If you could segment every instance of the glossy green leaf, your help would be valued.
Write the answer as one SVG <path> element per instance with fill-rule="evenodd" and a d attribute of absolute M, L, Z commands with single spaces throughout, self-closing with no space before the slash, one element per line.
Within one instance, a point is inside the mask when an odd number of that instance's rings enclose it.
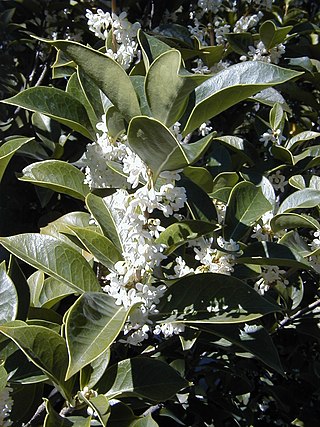
<path fill-rule="evenodd" d="M 248 32 L 241 32 L 239 33 L 230 33 L 226 34 L 226 37 L 229 43 L 231 48 L 237 53 L 240 55 L 247 55 L 247 54 L 249 50 L 249 46 L 253 46 L 254 44 L 254 40 L 252 34 Z"/>
<path fill-rule="evenodd" d="M 4 262 L 0 264 L 0 324 L 3 324 L 7 322 L 15 320 L 18 310 L 18 297 L 16 289 L 14 284 L 9 276 L 6 271 Z"/>
<path fill-rule="evenodd" d="M 309 208 L 315 207 L 320 204 L 320 190 L 308 189 L 303 189 L 295 192 L 291 194 L 283 201 L 278 210 L 278 214 L 285 213 L 289 212 L 296 209 Z"/>
<path fill-rule="evenodd" d="M 269 124 L 270 122 L 271 129 L 276 130 L 280 128 L 283 120 L 284 114 L 283 110 L 280 104 L 279 103 L 275 103 L 275 104 L 270 111 L 269 118 Z"/>
<path fill-rule="evenodd" d="M 69 354 L 69 363 L 66 378 L 70 378 L 74 374 L 104 353 L 107 349 L 114 341 L 121 330 L 128 315 L 128 311 L 123 306 L 115 305 L 115 299 L 104 293 L 99 293 L 87 292 L 79 298 L 68 313 L 66 320 L 66 337 Z"/>
<path fill-rule="evenodd" d="M 319 132 L 308 131 L 304 131 L 299 133 L 295 135 L 286 142 L 285 146 L 286 148 L 291 150 L 295 148 L 301 143 L 307 141 L 312 140 L 320 136 Z"/>
<path fill-rule="evenodd" d="M 48 375 L 51 380 L 67 399 L 70 398 L 70 392 L 71 382 L 65 382 L 64 378 L 66 372 L 68 357 L 66 343 L 64 339 L 57 333 L 47 328 L 40 326 L 29 326 L 20 321 L 18 322 L 14 321 L 7 325 L 0 326 L 0 332 L 9 338 L 13 340 L 16 344 L 31 361 Z"/>
<path fill-rule="evenodd" d="M 160 301 L 157 307 L 159 314 L 154 316 L 158 323 L 165 323 L 176 322 L 189 324 L 204 323 L 213 323 L 226 324 L 246 322 L 259 318 L 266 314 L 274 312 L 281 311 L 280 307 L 268 301 L 262 297 L 248 285 L 237 278 L 217 273 L 204 273 L 195 275 L 183 277 L 170 286 Z"/>
<path fill-rule="evenodd" d="M 184 168 L 183 173 L 188 179 L 192 181 L 197 185 L 203 190 L 208 193 L 212 193 L 211 192 L 213 188 L 213 180 L 212 176 L 208 170 L 206 168 L 202 167 L 193 166 L 189 166 Z"/>
<path fill-rule="evenodd" d="M 184 178 L 177 182 L 178 184 L 183 186 L 186 190 L 187 198 L 186 206 L 187 206 L 193 219 L 208 222 L 218 223 L 218 219 L 216 210 L 212 200 L 204 190 L 195 183 L 188 179 Z"/>
<path fill-rule="evenodd" d="M 84 174 L 74 166 L 66 162 L 57 160 L 46 160 L 46 161 L 34 163 L 29 165 L 22 171 L 23 175 L 19 179 L 22 181 L 30 182 L 36 185 L 48 188 L 54 191 L 69 195 L 78 199 L 83 200 L 89 191 L 89 187 L 83 183 L 84 179 Z"/>
<path fill-rule="evenodd" d="M 86 111 L 83 105 L 75 98 L 69 94 L 59 89 L 52 87 L 43 87 L 39 86 L 27 89 L 14 96 L 3 101 L 4 103 L 17 106 L 35 112 L 44 114 L 78 132 L 90 139 L 94 137 L 94 132 L 92 128 Z"/>
<path fill-rule="evenodd" d="M 309 215 L 293 213 L 285 213 L 283 214 L 278 214 L 273 217 L 270 223 L 271 228 L 275 234 L 276 233 L 282 230 L 288 229 L 299 228 L 310 228 L 315 230 L 320 229 L 320 223 L 314 218 Z"/>
<path fill-rule="evenodd" d="M 22 320 L 26 320 L 30 304 L 30 292 L 28 284 L 24 274 L 17 259 L 11 254 L 9 261 L 8 269 L 7 272 L 15 286 L 18 298 L 18 307 L 17 312 L 16 319 Z"/>
<path fill-rule="evenodd" d="M 39 306 L 39 299 L 44 283 L 44 281 L 45 277 L 43 272 L 39 270 L 38 270 L 32 274 L 27 280 L 29 286 L 30 292 L 30 305 L 35 307 Z"/>
<path fill-rule="evenodd" d="M 283 235 L 279 241 L 279 244 L 281 244 L 289 248 L 293 253 L 297 253 L 301 256 L 303 257 L 307 257 L 308 256 L 310 252 L 310 248 L 306 241 L 294 230 L 290 230 L 290 231 Z M 307 265 L 307 260 L 306 263 Z"/>
<path fill-rule="evenodd" d="M 52 308 L 56 304 L 62 299 L 69 295 L 74 294 L 74 288 L 73 288 L 58 280 L 52 277 L 48 277 L 44 282 L 39 297 L 39 306 L 46 308 Z"/>
<path fill-rule="evenodd" d="M 129 77 L 121 66 L 117 62 L 100 52 L 75 42 L 65 41 L 45 41 L 61 50 L 80 67 L 83 71 L 98 87 L 106 95 L 127 121 L 141 113 L 137 97 Z M 116 80 L 117 84 L 113 84 Z"/>
<path fill-rule="evenodd" d="M 112 106 L 107 110 L 106 115 L 106 123 L 108 131 L 108 133 L 112 138 L 116 138 L 122 133 L 125 131 L 125 124 L 124 120 L 122 116 L 114 106 Z"/>
<path fill-rule="evenodd" d="M 278 28 L 272 21 L 269 20 L 264 22 L 261 26 L 259 30 L 261 40 L 265 46 L 268 50 L 272 48 L 281 43 L 283 43 L 286 38 L 287 34 L 291 31 L 293 27 L 291 26 L 282 27 Z"/>
<path fill-rule="evenodd" d="M 95 123 L 101 121 L 101 116 L 105 113 L 104 98 L 105 96 L 98 87 L 80 67 L 77 71 L 78 79 L 84 95 L 87 101 L 87 110 L 91 109 L 92 113 L 91 112 L 91 117 L 96 117 Z"/>
<path fill-rule="evenodd" d="M 81 242 L 85 247 L 96 259 L 99 262 L 105 266 L 109 269 L 113 270 L 115 262 L 122 260 L 122 256 L 113 243 L 106 237 L 101 234 L 94 231 L 89 228 L 84 228 L 78 227 L 70 226 L 68 227 Z"/>
<path fill-rule="evenodd" d="M 140 75 L 136 76 L 130 76 L 130 78 L 139 100 L 139 103 L 142 115 L 151 116 L 153 116 L 152 115 L 149 104 L 147 98 L 145 84 L 145 76 L 141 76 Z"/>
<path fill-rule="evenodd" d="M 11 251 L 14 255 L 36 268 L 39 269 L 58 280 L 63 282 L 72 288 L 77 292 L 99 291 L 101 289 L 95 274 L 90 266 L 78 252 L 70 246 L 59 240 L 50 236 L 33 233 L 28 233 L 9 237 L 0 238 L 0 242 L 7 250 Z"/>
<path fill-rule="evenodd" d="M 98 357 L 94 360 L 88 365 L 81 369 L 80 374 L 80 379 L 81 389 L 83 389 L 86 385 L 89 389 L 93 389 L 105 372 L 109 363 L 110 359 L 110 347 Z"/>
<path fill-rule="evenodd" d="M 123 251 L 123 246 L 121 237 L 118 231 L 119 228 L 117 223 L 118 219 L 114 207 L 114 199 L 112 195 L 104 198 L 99 197 L 91 193 L 86 197 L 86 204 L 90 212 L 100 226 L 105 236 L 108 237 L 117 248 L 120 253 L 124 252 Z"/>
<path fill-rule="evenodd" d="M 158 402 L 167 400 L 183 388 L 188 386 L 188 382 L 184 379 L 171 367 L 168 364 L 154 358 L 140 357 L 129 359 L 125 359 L 107 369 L 106 373 L 97 385 L 98 392 L 105 393 L 108 398 L 122 397 L 127 396 L 137 396 L 149 400 Z"/>
<path fill-rule="evenodd" d="M 142 55 L 146 71 L 148 70 L 150 65 L 158 56 L 167 51 L 171 49 L 167 44 L 157 38 L 146 33 L 139 29 L 137 36 L 139 43 L 141 47 Z"/>
<path fill-rule="evenodd" d="M 231 192 L 227 206 L 225 218 L 226 229 L 225 230 L 225 235 L 227 239 L 239 240 L 247 232 L 248 228 L 255 224 L 259 220 L 262 215 L 271 209 L 271 204 L 264 196 L 260 187 L 257 187 L 253 184 L 249 182 L 240 182 L 235 186 Z"/>
<path fill-rule="evenodd" d="M 148 416 L 138 418 L 138 419 L 133 421 L 130 423 L 130 427 L 159 427 L 158 423 L 153 419 L 151 415 L 146 415 Z"/>
<path fill-rule="evenodd" d="M 220 72 L 203 83 L 195 89 L 195 101 L 182 134 L 185 136 L 209 119 L 214 117 L 234 105 L 255 94 L 268 87 L 283 83 L 286 81 L 299 76 L 301 73 L 279 67 L 275 65 L 254 61 L 247 61 L 247 62 L 235 64 Z"/>
<path fill-rule="evenodd" d="M 270 151 L 272 155 L 275 159 L 280 160 L 282 164 L 283 163 L 290 165 L 294 165 L 295 161 L 293 156 L 291 152 L 284 147 L 277 145 L 273 145 Z"/>
<path fill-rule="evenodd" d="M 210 77 L 199 74 L 191 74 L 182 69 L 183 75 L 180 71 L 181 61 L 181 54 L 178 50 L 172 49 L 158 56 L 151 65 L 147 73 L 145 84 L 147 97 L 153 117 L 168 126 L 173 125 L 183 114 L 186 108 L 189 94 L 200 84 Z"/>
<path fill-rule="evenodd" d="M 306 184 L 303 176 L 301 175 L 294 175 L 289 178 L 289 184 L 293 187 L 299 190 L 306 188 Z"/>
<path fill-rule="evenodd" d="M 45 402 L 46 412 L 47 413 L 44 422 L 43 427 L 90 427 L 91 423 L 91 415 L 85 418 L 81 417 L 72 417 L 68 418 L 64 416 L 59 415 L 54 409 L 49 400 L 44 399 Z"/>
<path fill-rule="evenodd" d="M 258 154 L 254 146 L 246 140 L 242 138 L 234 136 L 223 136 L 219 137 L 215 137 L 214 140 L 217 140 L 230 149 L 238 154 L 240 154 L 244 156 L 249 165 L 253 165 L 253 159 L 255 159 L 258 155 Z"/>
<path fill-rule="evenodd" d="M 278 243 L 268 242 L 263 241 L 254 243 L 245 248 L 241 257 L 237 258 L 237 263 L 253 264 L 262 265 L 271 265 L 286 266 L 300 268 L 308 268 L 309 266 L 308 262 L 298 253 L 293 251 L 288 247 Z"/>
<path fill-rule="evenodd" d="M 276 103 L 280 104 L 284 111 L 291 113 L 293 113 L 292 112 L 281 93 L 275 89 L 271 87 L 266 89 L 265 89 L 253 96 L 248 99 L 250 99 L 256 102 L 258 102 L 265 105 L 271 106 L 271 107 Z"/>
<path fill-rule="evenodd" d="M 277 350 L 270 336 L 264 327 L 258 324 L 248 325 L 222 325 L 214 324 L 206 325 L 202 324 L 197 327 L 203 331 L 226 339 L 236 346 L 248 352 L 283 376 L 283 370 Z"/>
<path fill-rule="evenodd" d="M 9 140 L 0 146 L 0 182 L 1 182 L 3 175 L 8 164 L 12 157 L 15 153 L 17 151 L 24 145 L 33 140 L 35 139 L 33 138 L 20 137 Z"/>
<path fill-rule="evenodd" d="M 192 220 L 185 220 L 170 225 L 162 232 L 156 241 L 156 243 L 166 245 L 165 253 L 168 255 L 169 254 L 176 250 L 175 249 L 191 240 L 196 239 L 203 235 L 211 234 L 213 230 L 217 228 L 217 224 L 202 221 Z"/>
<path fill-rule="evenodd" d="M 111 410 L 108 399 L 105 395 L 101 394 L 94 396 L 89 399 L 83 394 L 82 393 L 80 399 L 86 402 L 93 412 L 97 417 L 101 423 L 103 427 L 106 427 L 107 425 L 108 420 L 110 416 L 110 410 Z"/>
<path fill-rule="evenodd" d="M 128 130 L 128 141 L 130 146 L 148 166 L 153 173 L 154 180 L 156 180 L 162 170 L 173 170 L 181 168 L 191 164 L 200 158 L 203 153 L 208 147 L 212 139 L 212 135 L 208 135 L 195 143 L 182 146 L 169 130 L 167 127 L 157 120 L 144 116 L 140 116 L 131 120 Z"/>

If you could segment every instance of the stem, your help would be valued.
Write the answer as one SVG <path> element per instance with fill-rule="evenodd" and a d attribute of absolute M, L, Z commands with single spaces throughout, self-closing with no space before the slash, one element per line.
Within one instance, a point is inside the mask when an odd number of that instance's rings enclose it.
<path fill-rule="evenodd" d="M 278 330 L 283 328 L 289 324 L 293 323 L 295 320 L 310 312 L 316 308 L 320 306 L 320 299 L 319 299 L 310 304 L 306 307 L 296 312 L 293 316 L 289 317 L 287 317 L 280 322 Z"/>
<path fill-rule="evenodd" d="M 112 6 L 111 4 L 112 13 L 115 13 L 115 15 L 117 11 L 117 7 L 116 0 L 112 0 Z"/>

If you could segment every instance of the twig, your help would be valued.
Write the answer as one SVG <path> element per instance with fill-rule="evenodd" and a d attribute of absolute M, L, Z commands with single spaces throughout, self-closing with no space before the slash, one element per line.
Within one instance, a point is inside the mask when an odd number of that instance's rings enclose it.
<path fill-rule="evenodd" d="M 280 322 L 278 330 L 283 328 L 289 324 L 293 323 L 295 320 L 310 312 L 315 309 L 315 308 L 320 306 L 320 299 L 310 304 L 306 307 L 296 312 L 293 316 L 289 317 L 287 317 Z"/>

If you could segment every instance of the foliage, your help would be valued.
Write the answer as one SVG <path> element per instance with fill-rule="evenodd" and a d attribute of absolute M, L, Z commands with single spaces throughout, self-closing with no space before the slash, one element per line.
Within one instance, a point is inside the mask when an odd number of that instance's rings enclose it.
<path fill-rule="evenodd" d="M 319 337 L 320 209 L 319 80 L 320 67 L 319 32 L 320 8 L 316 1 L 291 0 L 139 1 L 72 1 L 8 0 L 0 4 L 3 60 L 0 68 L 1 116 L 0 177 L 1 181 L 0 348 L 1 425 L 56 426 L 213 426 L 316 425 L 319 418 Z"/>

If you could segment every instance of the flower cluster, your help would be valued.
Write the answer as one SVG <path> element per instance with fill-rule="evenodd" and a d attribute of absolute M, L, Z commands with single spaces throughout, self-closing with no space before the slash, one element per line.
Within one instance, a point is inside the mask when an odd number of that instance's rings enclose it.
<path fill-rule="evenodd" d="M 132 24 L 128 21 L 126 12 L 122 12 L 119 16 L 114 13 L 104 12 L 100 9 L 95 13 L 87 9 L 86 15 L 88 22 L 89 29 L 98 37 L 107 41 L 107 46 L 111 44 L 109 39 L 111 36 L 111 42 L 112 48 L 107 49 L 106 54 L 122 65 L 124 69 L 128 69 L 137 53 L 138 48 L 138 44 L 136 40 L 137 32 L 140 27 L 138 22 Z"/>
<path fill-rule="evenodd" d="M 6 386 L 6 387 L 1 390 L 0 393 L 0 425 L 3 427 L 9 427 L 13 425 L 13 423 L 10 419 L 11 407 L 12 409 L 13 401 L 11 395 L 12 391 L 13 391 L 11 387 Z"/>

